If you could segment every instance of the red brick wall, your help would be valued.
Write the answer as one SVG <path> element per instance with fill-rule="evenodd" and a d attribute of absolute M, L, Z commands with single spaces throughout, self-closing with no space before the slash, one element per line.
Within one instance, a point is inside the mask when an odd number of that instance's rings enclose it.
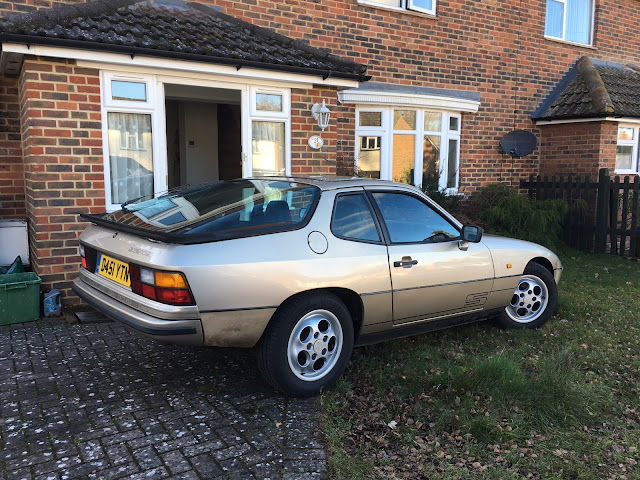
<path fill-rule="evenodd" d="M 573 174 L 583 176 L 589 175 L 592 179 L 596 179 L 600 168 L 609 168 L 612 173 L 615 168 L 616 143 L 617 139 L 617 124 L 613 122 L 584 122 L 586 123 L 558 124 L 541 126 L 540 163 L 540 174 L 547 175 L 564 175 Z"/>
<path fill-rule="evenodd" d="M 337 129 L 336 118 L 341 116 L 346 108 L 337 104 L 337 88 L 316 87 L 310 90 L 293 89 L 291 93 L 291 106 L 292 154 L 291 165 L 292 173 L 306 175 L 312 174 L 335 173 L 336 169 L 335 161 L 337 148 Z M 323 99 L 331 112 L 329 127 L 323 132 L 310 112 L 315 103 L 321 104 Z M 319 150 L 312 150 L 308 144 L 308 138 L 313 135 L 320 135 L 325 142 L 323 147 Z"/>
<path fill-rule="evenodd" d="M 610 168 L 615 158 L 615 125 L 599 124 L 535 128 L 529 116 L 572 64 L 582 55 L 622 63 L 640 63 L 639 0 L 597 1 L 594 48 L 564 44 L 544 39 L 545 2 L 524 2 L 517 0 L 494 2 L 439 0 L 436 19 L 364 6 L 355 0 L 311 2 L 299 0 L 201 0 L 221 7 L 229 14 L 332 51 L 338 55 L 369 64 L 373 80 L 408 85 L 478 91 L 483 101 L 477 114 L 463 114 L 460 179 L 464 192 L 501 179 L 517 184 L 520 178 L 543 169 L 552 172 L 570 157 L 576 160 L 564 170 L 587 171 L 604 165 L 595 159 L 603 157 Z M 98 72 L 82 69 L 61 61 L 27 59 L 17 90 L 17 79 L 6 78 L 0 81 L 0 106 L 6 106 L 0 125 L 0 216 L 22 216 L 28 210 L 32 257 L 46 289 L 54 284 L 66 290 L 77 269 L 77 234 L 84 226 L 76 220 L 78 212 L 103 209 L 104 195 Z M 332 170 L 330 159 L 352 165 L 355 145 L 355 108 L 337 105 L 336 90 L 317 86 L 310 91 L 292 91 L 292 168 L 295 173 L 318 173 Z M 531 129 L 540 134 L 541 146 L 533 155 L 515 160 L 503 155 L 498 145 L 501 136 L 515 128 Z M 310 105 L 325 98 L 333 114 L 329 129 L 322 134 L 327 146 L 315 153 L 305 143 L 310 134 L 320 132 L 309 112 Z M 0 15 L 65 3 L 45 0 L 0 2 Z M 24 168 L 20 166 L 16 127 L 21 126 Z M 26 180 L 26 207 L 21 190 L 23 173 Z"/>
<path fill-rule="evenodd" d="M 545 2 L 523 2 L 519 0 L 507 0 L 500 2 L 479 2 L 474 0 L 438 1 L 436 18 L 391 11 L 360 4 L 355 0 L 311 2 L 299 0 L 199 0 L 203 3 L 221 6 L 224 12 L 295 38 L 303 39 L 314 46 L 329 49 L 334 53 L 369 65 L 373 80 L 409 85 L 479 91 L 483 98 L 478 114 L 464 116 L 461 147 L 460 184 L 468 191 L 500 179 L 516 182 L 521 176 L 537 171 L 540 159 L 539 152 L 517 160 L 503 156 L 498 144 L 501 137 L 513 128 L 525 128 L 540 133 L 530 119 L 531 114 L 571 65 L 582 55 L 622 63 L 639 63 L 640 37 L 637 33 L 640 16 L 639 0 L 596 1 L 596 17 L 593 49 L 544 39 Z M 338 158 L 353 158 L 353 133 L 351 127 L 335 131 Z M 54 2 L 46 0 L 24 0 L 0 3 L 0 13 L 50 6 Z M 351 110 L 345 109 L 346 121 L 354 114 Z M 328 103 L 335 104 L 335 95 Z"/>
<path fill-rule="evenodd" d="M 18 92 L 18 83 L 17 78 L 0 76 L 0 218 L 26 218 L 24 172 L 22 161 L 22 152 L 20 130 Z"/>
<path fill-rule="evenodd" d="M 544 39 L 545 2 L 523 2 L 519 0 L 496 2 L 481 2 L 473 0 L 438 1 L 436 19 L 405 13 L 400 13 L 358 4 L 356 0 L 311 2 L 299 0 L 276 1 L 258 0 L 213 0 L 206 3 L 222 6 L 225 12 L 256 24 L 274 29 L 291 37 L 304 39 L 314 46 L 329 49 L 334 53 L 369 65 L 374 81 L 431 87 L 479 91 L 483 98 L 478 114 L 463 116 L 460 180 L 466 192 L 501 179 L 517 184 L 522 176 L 537 172 L 540 159 L 538 150 L 529 156 L 515 160 L 503 155 L 499 145 L 500 138 L 513 128 L 525 128 L 540 133 L 530 119 L 531 114 L 569 68 L 581 56 L 623 63 L 639 63 L 640 37 L 636 32 L 640 20 L 640 3 L 636 0 L 596 1 L 596 22 L 593 49 Z M 352 142 L 352 132 L 339 132 L 337 142 Z M 338 157 L 353 157 L 353 148 L 338 148 Z"/>
<path fill-rule="evenodd" d="M 86 0 L 13 0 L 9 1 L 0 1 L 0 16 L 5 16 L 14 13 L 25 13 L 44 8 L 50 8 L 55 5 L 66 4 L 86 3 Z"/>
<path fill-rule="evenodd" d="M 13 218 L 26 218 L 24 171 L 20 133 L 18 86 L 18 77 L 0 76 L 0 219 Z M 84 0 L 75 1 L 27 0 L 14 0 L 12 1 L 0 1 L 0 17 L 15 13 L 24 13 L 43 8 L 50 8 L 54 5 L 66 3 L 83 3 Z"/>
<path fill-rule="evenodd" d="M 79 262 L 77 236 L 86 225 L 79 221 L 78 213 L 104 211 L 104 189 L 99 81 L 98 71 L 79 68 L 68 62 L 26 57 L 22 74 L 20 78 L 21 120 L 30 246 L 33 267 L 42 279 L 42 289 L 59 288 L 67 298 L 70 294 L 70 282 L 77 273 Z"/>

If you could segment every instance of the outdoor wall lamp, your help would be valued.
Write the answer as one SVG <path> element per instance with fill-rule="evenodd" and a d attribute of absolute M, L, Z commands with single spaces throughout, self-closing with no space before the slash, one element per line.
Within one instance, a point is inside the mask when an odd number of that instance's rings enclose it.
<path fill-rule="evenodd" d="M 331 111 L 327 108 L 325 104 L 325 100 L 323 98 L 321 106 L 318 102 L 314 104 L 311 110 L 313 116 L 318 122 L 318 124 L 323 131 L 328 127 Z"/>

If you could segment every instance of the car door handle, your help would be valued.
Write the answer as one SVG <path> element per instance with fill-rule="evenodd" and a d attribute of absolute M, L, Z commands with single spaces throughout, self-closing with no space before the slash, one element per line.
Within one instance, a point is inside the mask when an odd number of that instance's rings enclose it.
<path fill-rule="evenodd" d="M 410 268 L 414 265 L 418 264 L 418 260 L 414 260 L 409 256 L 405 256 L 404 258 L 403 256 L 401 261 L 395 261 L 394 263 L 394 267 L 397 267 Z"/>

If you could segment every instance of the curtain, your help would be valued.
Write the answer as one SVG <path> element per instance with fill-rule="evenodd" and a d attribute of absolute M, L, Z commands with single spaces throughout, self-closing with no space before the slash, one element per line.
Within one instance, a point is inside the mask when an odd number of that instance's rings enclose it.
<path fill-rule="evenodd" d="M 592 0 L 567 0 L 567 22 L 565 40 L 583 44 L 590 44 L 591 20 Z"/>
<path fill-rule="evenodd" d="M 252 142 L 253 164 L 253 173 L 256 176 L 269 175 L 285 175 L 285 124 L 282 122 L 262 122 L 254 121 L 252 124 Z"/>
<path fill-rule="evenodd" d="M 564 10 L 564 3 L 554 0 L 546 0 L 546 11 L 545 34 L 546 35 L 558 38 L 563 38 Z"/>
<path fill-rule="evenodd" d="M 112 203 L 121 203 L 141 197 L 153 197 L 153 165 L 151 119 L 151 114 L 116 113 L 109 112 L 108 120 L 109 167 Z"/>
<path fill-rule="evenodd" d="M 413 8 L 413 9 L 429 11 L 429 12 L 433 10 L 433 1 L 431 0 L 408 0 L 408 2 L 409 8 Z"/>

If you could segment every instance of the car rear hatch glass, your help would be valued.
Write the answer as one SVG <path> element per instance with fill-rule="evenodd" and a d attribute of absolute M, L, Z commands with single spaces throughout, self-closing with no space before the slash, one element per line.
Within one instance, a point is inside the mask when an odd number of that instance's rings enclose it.
<path fill-rule="evenodd" d="M 317 187 L 307 184 L 280 179 L 244 179 L 218 182 L 181 190 L 149 200 L 122 204 L 121 210 L 100 215 L 82 214 L 83 218 L 97 224 L 167 242 L 187 244 L 229 239 L 299 229 L 307 224 L 317 203 L 320 193 Z"/>

